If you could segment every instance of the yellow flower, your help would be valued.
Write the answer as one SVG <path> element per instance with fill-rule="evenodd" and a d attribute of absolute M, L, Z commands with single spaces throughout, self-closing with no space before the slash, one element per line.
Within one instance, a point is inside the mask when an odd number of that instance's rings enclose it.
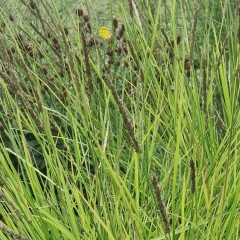
<path fill-rule="evenodd" d="M 99 30 L 99 34 L 102 38 L 106 39 L 110 39 L 111 37 L 111 35 L 109 29 L 106 27 L 101 27 Z"/>

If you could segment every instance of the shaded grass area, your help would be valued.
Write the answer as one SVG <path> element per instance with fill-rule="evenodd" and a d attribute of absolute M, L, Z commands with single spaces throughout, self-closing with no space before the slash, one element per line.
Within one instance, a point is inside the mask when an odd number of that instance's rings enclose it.
<path fill-rule="evenodd" d="M 5 4 L 0 13 L 0 133 L 0 193 L 1 239 L 229 239 L 239 239 L 239 195 L 240 191 L 239 170 L 240 143 L 239 78 L 239 38 L 240 5 L 232 1 L 203 1 L 197 2 L 173 1 L 169 4 L 164 3 L 152 4 L 147 1 L 123 1 L 118 4 L 118 19 L 113 12 L 106 26 L 99 25 L 92 5 L 88 1 L 80 7 L 66 1 L 21 1 L 15 2 L 23 12 L 10 13 L 11 6 Z M 109 2 L 114 10 L 115 3 Z"/>

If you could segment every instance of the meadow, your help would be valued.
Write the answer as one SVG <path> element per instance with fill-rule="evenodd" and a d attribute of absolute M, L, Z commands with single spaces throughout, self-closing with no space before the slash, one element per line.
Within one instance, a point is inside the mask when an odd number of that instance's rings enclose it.
<path fill-rule="evenodd" d="M 240 0 L 154 1 L 128 0 L 99 2 L 68 0 L 16 0 L 0 2 L 0 240 L 16 239 L 28 240 L 129 239 L 157 240 L 166 239 L 210 239 L 240 239 L 240 48 Z"/>

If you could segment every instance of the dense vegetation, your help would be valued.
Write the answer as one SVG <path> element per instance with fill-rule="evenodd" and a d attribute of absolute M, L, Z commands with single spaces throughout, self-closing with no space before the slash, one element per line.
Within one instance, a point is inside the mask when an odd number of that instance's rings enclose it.
<path fill-rule="evenodd" d="M 90 0 L 79 6 L 74 1 L 18 0 L 2 2 L 0 8 L 0 200 L 0 239 L 145 239 L 239 239 L 240 195 L 240 83 L 240 4 L 233 1 L 143 1 L 137 0 L 109 1 L 110 15 L 105 20 L 96 18 L 96 10 Z"/>

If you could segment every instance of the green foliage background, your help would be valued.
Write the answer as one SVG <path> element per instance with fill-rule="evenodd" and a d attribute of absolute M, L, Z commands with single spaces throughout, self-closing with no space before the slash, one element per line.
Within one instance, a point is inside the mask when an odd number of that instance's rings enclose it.
<path fill-rule="evenodd" d="M 91 1 L 22 1 L 4 2 L 0 4 L 0 160 L 0 189 L 1 239 L 182 239 L 239 239 L 240 150 L 239 43 L 240 2 L 232 1 L 116 1 L 106 1 L 107 8 L 96 5 Z M 170 226 L 170 232 L 166 227 L 156 194 L 160 194 Z M 110 40 L 101 38 L 97 32 L 101 26 L 107 27 L 112 36 Z M 152 185 L 151 176 L 157 175 L 159 186 Z"/>

